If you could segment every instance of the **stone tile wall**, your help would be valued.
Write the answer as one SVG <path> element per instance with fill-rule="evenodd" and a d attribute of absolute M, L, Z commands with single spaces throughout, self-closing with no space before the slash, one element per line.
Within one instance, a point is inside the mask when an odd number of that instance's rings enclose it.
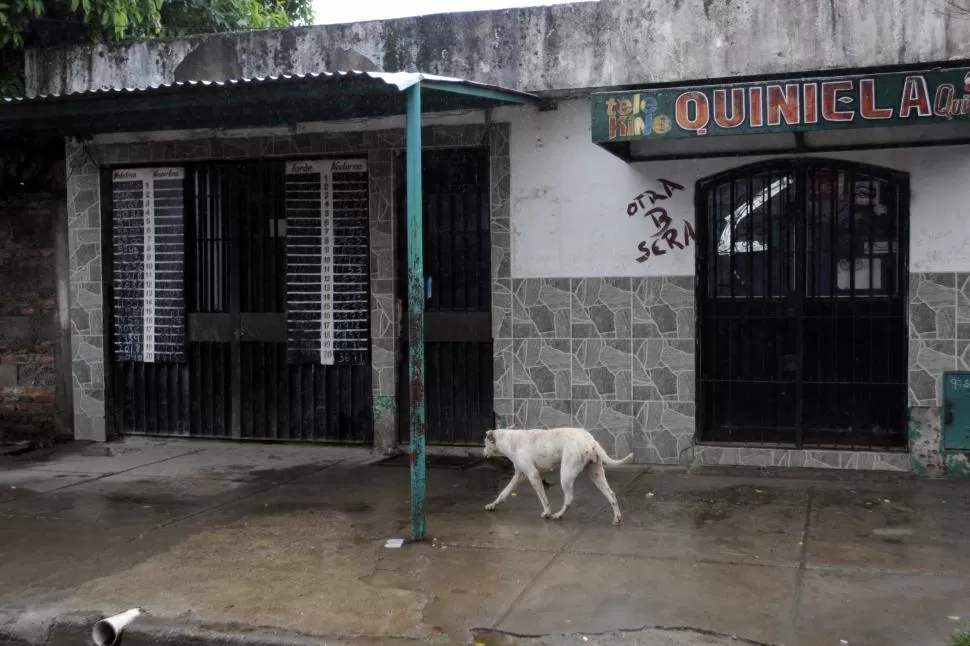
<path fill-rule="evenodd" d="M 172 163 L 203 160 L 342 155 L 360 155 L 369 161 L 371 258 L 373 399 L 376 449 L 383 451 L 397 445 L 396 389 L 397 316 L 394 293 L 395 275 L 395 226 L 393 163 L 395 152 L 405 148 L 404 130 L 385 130 L 189 140 L 146 141 L 98 146 L 67 142 L 68 223 L 70 251 L 71 288 L 70 294 L 74 384 L 75 438 L 99 440 L 107 439 L 105 412 L 105 368 L 102 275 L 100 179 L 101 167 L 131 164 Z M 509 124 L 430 126 L 423 129 L 423 142 L 426 149 L 485 145 L 490 149 L 493 273 L 497 285 L 510 283 L 509 175 Z"/>
<path fill-rule="evenodd" d="M 560 278 L 511 280 L 508 292 L 496 290 L 496 302 L 502 304 L 501 316 L 496 318 L 496 329 L 508 336 L 496 342 L 496 395 L 502 424 L 521 427 L 572 425 L 587 426 L 613 454 L 635 453 L 637 463 L 773 466 L 908 471 L 909 456 L 900 452 L 777 450 L 748 447 L 693 446 L 695 415 L 694 349 L 695 345 L 694 279 L 690 275 L 647 278 Z M 919 410 L 939 405 L 941 375 L 945 370 L 970 370 L 970 274 L 912 274 L 910 290 L 909 406 Z"/>
<path fill-rule="evenodd" d="M 910 275 L 909 346 L 909 407 L 939 406 L 941 394 L 941 378 L 944 371 L 970 370 L 970 273 L 915 273 Z"/>
<path fill-rule="evenodd" d="M 495 288 L 494 302 L 499 311 L 493 319 L 497 337 L 495 346 L 496 404 L 500 425 L 526 428 L 573 425 L 589 428 L 610 453 L 621 456 L 633 452 L 638 462 L 677 464 L 691 445 L 694 431 L 694 301 L 692 276 L 652 277 L 514 279 Z"/>
<path fill-rule="evenodd" d="M 74 438 L 85 440 L 103 440 L 107 439 L 105 409 L 104 308 L 102 282 L 102 243 L 100 189 L 100 170 L 88 148 L 69 142 L 66 149 L 67 200 L 70 288 L 69 292 L 74 422 Z"/>
<path fill-rule="evenodd" d="M 955 451 L 947 451 L 944 447 L 940 410 L 942 402 L 942 374 L 947 371 L 970 371 L 970 273 L 918 273 L 910 275 L 909 346 L 909 421 L 910 456 L 913 469 L 917 474 L 931 476 L 970 477 L 970 455 Z"/>

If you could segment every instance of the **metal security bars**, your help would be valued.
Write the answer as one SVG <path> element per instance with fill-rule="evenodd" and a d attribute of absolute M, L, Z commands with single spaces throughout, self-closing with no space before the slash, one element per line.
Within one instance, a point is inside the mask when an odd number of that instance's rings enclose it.
<path fill-rule="evenodd" d="M 699 248 L 698 257 L 698 430 L 700 441 L 737 443 L 764 446 L 861 449 L 902 447 L 905 443 L 907 388 L 906 270 L 908 185 L 906 176 L 876 168 L 821 160 L 764 163 L 732 171 L 701 183 L 697 191 Z"/>
<path fill-rule="evenodd" d="M 489 183 L 488 150 L 470 149 L 426 151 L 423 156 L 422 225 L 424 293 L 424 353 L 427 438 L 428 443 L 451 445 L 478 445 L 486 430 L 494 425 L 493 386 L 493 353 L 491 311 L 491 229 L 488 191 Z M 399 407 L 406 411 L 410 405 L 407 375 L 401 375 Z M 399 239 L 399 262 L 403 262 L 408 243 L 402 230 Z M 398 205 L 404 202 L 404 185 L 398 181 Z M 401 425 L 401 440 L 408 439 L 409 428 Z M 407 347 L 407 339 L 402 337 L 402 346 Z"/>
<path fill-rule="evenodd" d="M 321 236 L 307 253 L 316 255 L 316 284 L 308 288 L 308 300 L 315 309 L 315 353 L 311 362 L 288 346 L 288 296 L 293 277 L 288 230 L 301 231 L 288 225 L 286 173 L 284 161 L 264 160 L 248 162 L 187 165 L 184 183 L 186 273 L 184 277 L 187 349 L 181 363 L 150 364 L 115 353 L 112 365 L 113 421 L 119 432 L 235 439 L 369 442 L 372 435 L 368 249 L 366 168 L 346 174 L 334 183 L 332 256 L 326 264 L 333 278 L 332 306 L 328 309 L 335 342 L 335 365 L 321 364 L 320 339 L 324 337 L 321 279 L 325 272 Z M 105 207 L 108 222 L 115 214 L 110 204 Z M 339 196 L 350 187 L 353 199 Z M 320 201 L 317 222 L 325 216 Z"/>
<path fill-rule="evenodd" d="M 110 372 L 111 422 L 115 430 L 141 429 L 147 433 L 181 435 L 189 433 L 190 423 L 188 366 L 184 363 L 187 355 L 184 245 L 185 233 L 184 168 L 121 168 L 105 174 L 101 185 L 104 197 L 106 249 L 107 290 L 110 295 L 108 343 L 113 359 Z"/>

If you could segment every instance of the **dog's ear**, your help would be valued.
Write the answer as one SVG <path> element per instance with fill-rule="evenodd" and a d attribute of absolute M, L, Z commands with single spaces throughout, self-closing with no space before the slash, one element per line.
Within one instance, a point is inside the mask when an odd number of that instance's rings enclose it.
<path fill-rule="evenodd" d="M 495 440 L 494 430 L 487 430 L 485 436 L 486 443 L 487 442 L 494 442 Z"/>

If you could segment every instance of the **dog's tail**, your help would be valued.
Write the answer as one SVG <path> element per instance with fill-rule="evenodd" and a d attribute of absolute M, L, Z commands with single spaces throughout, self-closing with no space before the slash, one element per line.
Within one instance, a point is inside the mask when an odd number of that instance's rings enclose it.
<path fill-rule="evenodd" d="M 596 453 L 598 457 L 605 466 L 616 466 L 626 464 L 632 461 L 635 455 L 632 453 L 621 459 L 616 460 L 610 457 L 599 443 L 594 441 Z"/>

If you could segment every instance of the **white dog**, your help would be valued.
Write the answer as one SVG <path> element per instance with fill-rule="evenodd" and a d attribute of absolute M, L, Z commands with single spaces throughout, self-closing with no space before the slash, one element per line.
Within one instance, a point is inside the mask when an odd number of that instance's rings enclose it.
<path fill-rule="evenodd" d="M 621 516 L 616 497 L 606 479 L 604 465 L 614 466 L 627 463 L 633 459 L 633 453 L 620 460 L 613 460 L 588 431 L 580 428 L 529 429 L 499 429 L 486 431 L 484 457 L 488 458 L 503 455 L 511 460 L 515 469 L 512 479 L 493 502 L 485 506 L 486 511 L 492 511 L 511 495 L 523 477 L 529 479 L 543 507 L 542 518 L 560 519 L 574 500 L 573 487 L 575 480 L 585 468 L 596 487 L 601 491 L 611 505 L 614 524 L 620 524 Z M 562 508 L 553 515 L 541 479 L 540 473 L 554 470 L 559 465 L 564 499 Z"/>

